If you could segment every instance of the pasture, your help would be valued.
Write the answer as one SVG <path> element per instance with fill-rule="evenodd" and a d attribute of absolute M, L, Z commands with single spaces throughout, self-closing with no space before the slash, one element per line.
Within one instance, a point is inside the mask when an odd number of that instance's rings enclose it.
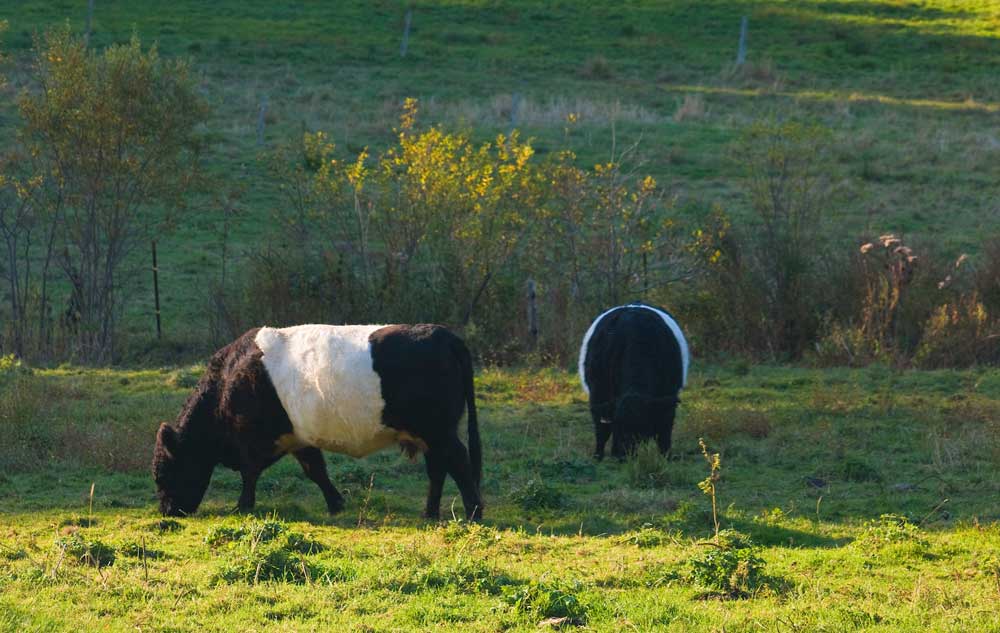
<path fill-rule="evenodd" d="M 175 521 L 159 518 L 148 467 L 156 420 L 174 416 L 199 370 L 49 370 L 17 378 L 16 398 L 4 400 L 5 441 L 0 452 L 0 631 L 110 630 L 217 631 L 240 630 L 534 630 L 542 620 L 600 630 L 997 631 L 1000 557 L 1000 373 L 993 371 L 896 372 L 879 366 L 861 370 L 805 370 L 732 363 L 697 367 L 679 411 L 672 456 L 666 461 L 648 452 L 629 464 L 591 461 L 592 435 L 586 404 L 574 375 L 560 370 L 485 370 L 476 377 L 484 451 L 484 523 L 420 520 L 426 478 L 422 467 L 389 450 L 362 460 L 328 457 L 332 478 L 348 500 L 343 514 L 328 518 L 320 492 L 288 458 L 266 472 L 259 483 L 257 508 L 249 518 L 233 513 L 240 486 L 236 473 L 218 470 L 199 514 Z M 696 486 L 708 473 L 697 439 L 721 455 L 722 475 L 717 485 L 721 526 L 749 534 L 760 547 L 764 576 L 749 595 L 730 598 L 692 578 L 692 562 L 712 547 L 711 502 Z M 446 487 L 442 514 L 461 516 L 461 502 L 450 479 Z"/>
<path fill-rule="evenodd" d="M 253 257 L 281 242 L 276 216 L 285 202 L 259 156 L 308 132 L 327 131 L 342 162 L 394 145 L 402 101 L 417 98 L 421 125 L 461 131 L 478 144 L 518 128 L 541 160 L 569 149 L 586 170 L 638 142 L 628 167 L 659 182 L 671 221 L 691 236 L 720 208 L 752 232 L 755 220 L 732 145 L 757 121 L 806 121 L 830 132 L 820 167 L 835 186 L 823 230 L 834 247 L 855 253 L 862 237 L 894 232 L 923 252 L 975 258 L 1000 219 L 1000 14 L 996 0 L 645 0 L 629 3 L 451 0 L 302 2 L 96 1 L 91 44 L 97 48 L 139 37 L 166 58 L 189 58 L 208 107 L 202 168 L 215 189 L 194 194 L 179 221 L 157 236 L 163 339 L 156 338 L 146 242 L 125 262 L 116 366 L 100 368 L 50 362 L 27 371 L 0 355 L 0 631 L 594 630 L 599 631 L 1000 631 L 1000 371 L 990 368 L 907 372 L 882 362 L 851 369 L 762 364 L 714 353 L 710 337 L 692 338 L 694 362 L 667 459 L 646 448 L 628 463 L 593 461 L 590 415 L 575 373 L 537 354 L 498 368 L 470 331 L 462 333 L 481 362 L 475 377 L 484 455 L 484 522 L 461 521 L 461 499 L 449 478 L 439 523 L 419 518 L 427 483 L 424 467 L 389 449 L 361 460 L 327 455 L 331 477 L 348 502 L 341 515 L 327 516 L 321 493 L 288 458 L 261 476 L 254 513 L 238 515 L 239 475 L 217 469 L 205 502 L 193 518 L 160 518 L 149 468 L 157 424 L 174 418 L 218 343 L 209 331 L 214 280 L 249 269 Z M 7 85 L 0 84 L 0 145 L 13 146 L 19 123 L 14 96 L 35 87 L 30 66 L 34 36 L 55 25 L 83 32 L 86 0 L 23 0 L 0 8 L 0 48 Z M 698 486 L 711 474 L 698 439 L 722 461 L 716 491 L 719 525 L 753 539 L 734 569 L 716 539 L 711 500 Z M 748 57 L 742 69 L 734 66 L 741 16 L 749 17 Z M 53 276 L 54 314 L 63 312 L 69 284 Z M 413 6 L 407 53 L 400 55 L 404 15 Z M 583 327 L 595 314 L 574 315 L 568 329 Z"/>
<path fill-rule="evenodd" d="M 262 150 L 300 138 L 303 130 L 328 132 L 339 157 L 350 160 L 367 146 L 373 152 L 392 143 L 403 99 L 418 98 L 423 124 L 468 131 L 477 142 L 518 127 L 540 158 L 566 148 L 575 153 L 586 168 L 639 141 L 629 167 L 655 177 L 674 202 L 671 212 L 687 234 L 697 229 L 716 203 L 737 220 L 751 215 L 740 182 L 744 168 L 731 155 L 731 145 L 749 124 L 764 119 L 815 121 L 831 131 L 831 152 L 823 168 L 839 186 L 827 223 L 830 240 L 853 252 L 862 234 L 896 233 L 951 256 L 976 252 L 996 221 L 1000 158 L 1000 18 L 993 0 L 868 1 L 649 0 L 617 8 L 599 3 L 483 2 L 415 2 L 407 55 L 399 56 L 406 6 L 392 1 L 315 3 L 294 7 L 263 1 L 205 3 L 181 0 L 167 7 L 145 1 L 96 5 L 92 40 L 98 46 L 125 42 L 134 31 L 147 44 L 157 42 L 163 55 L 189 58 L 200 75 L 199 89 L 211 105 L 205 166 L 221 191 L 243 191 L 235 217 L 228 217 L 219 199 L 203 195 L 171 233 L 158 235 L 163 341 L 155 340 L 148 247 L 134 254 L 122 324 L 124 360 L 135 363 L 195 362 L 223 341 L 207 342 L 203 325 L 210 301 L 206 281 L 221 276 L 220 247 L 227 238 L 231 272 L 245 265 L 245 257 L 275 244 L 273 213 L 285 203 L 257 159 Z M 1 46 L 8 58 L 6 98 L 27 85 L 32 35 L 56 24 L 83 30 L 86 2 L 28 0 L 2 10 L 9 25 Z M 747 66 L 737 73 L 733 69 L 741 15 L 749 16 Z M 12 99 L 0 99 L 0 138 L 12 138 L 17 120 Z M 262 103 L 266 100 L 262 146 L 256 143 Z"/>

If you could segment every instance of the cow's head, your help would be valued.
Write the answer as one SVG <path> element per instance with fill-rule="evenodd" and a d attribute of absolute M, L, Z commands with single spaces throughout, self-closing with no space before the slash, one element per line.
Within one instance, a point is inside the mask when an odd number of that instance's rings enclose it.
<path fill-rule="evenodd" d="M 618 399 L 613 420 L 615 427 L 612 454 L 619 459 L 634 454 L 639 444 L 648 440 L 655 440 L 661 452 L 666 453 L 671 445 L 671 437 L 677 406 L 679 400 L 676 396 L 658 397 L 650 397 L 632 392 L 628 392 Z"/>
<path fill-rule="evenodd" d="M 194 438 L 183 440 L 175 428 L 163 422 L 158 429 L 154 451 L 152 469 L 162 514 L 170 516 L 182 516 L 195 513 L 207 489 L 215 462 L 206 452 L 207 447 Z"/>

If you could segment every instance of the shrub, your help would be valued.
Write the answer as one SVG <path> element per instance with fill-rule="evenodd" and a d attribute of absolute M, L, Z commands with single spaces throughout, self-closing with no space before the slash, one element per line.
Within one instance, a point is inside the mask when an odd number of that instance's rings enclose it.
<path fill-rule="evenodd" d="M 266 158 L 283 200 L 274 215 L 280 229 L 274 239 L 248 257 L 240 276 L 214 291 L 214 302 L 231 336 L 257 321 L 280 325 L 300 322 L 433 321 L 460 326 L 469 344 L 493 361 L 508 362 L 528 346 L 545 358 L 566 359 L 575 352 L 588 319 L 609 305 L 634 299 L 677 275 L 662 196 L 654 179 L 640 177 L 622 163 L 636 148 L 630 147 L 589 171 L 576 167 L 573 154 L 559 151 L 539 163 L 530 141 L 522 140 L 516 131 L 483 143 L 474 143 L 467 132 L 417 127 L 418 106 L 413 99 L 405 101 L 394 143 L 380 154 L 364 151 L 343 159 L 325 133 L 306 133 L 301 141 L 280 147 Z M 527 278 L 535 279 L 540 315 L 537 332 L 524 325 Z"/>
<path fill-rule="evenodd" d="M 823 327 L 824 332 L 815 345 L 815 350 L 811 356 L 814 363 L 824 367 L 839 366 L 862 367 L 870 364 L 875 361 L 877 357 L 870 340 L 866 337 L 862 328 L 854 325 L 846 325 L 828 318 Z"/>
<path fill-rule="evenodd" d="M 703 543 L 707 549 L 690 560 L 690 577 L 693 582 L 706 589 L 733 598 L 750 596 L 765 583 L 765 561 L 759 556 L 760 548 L 754 544 L 750 536 L 728 529 L 719 532 L 716 541 Z"/>
<path fill-rule="evenodd" d="M 828 159 L 829 132 L 817 126 L 791 122 L 781 124 L 760 122 L 745 129 L 734 152 L 745 168 L 745 192 L 760 224 L 754 240 L 745 240 L 750 248 L 749 264 L 758 285 L 766 324 L 763 342 L 772 349 L 798 356 L 814 336 L 817 326 L 817 307 L 822 305 L 822 288 L 818 287 L 817 264 L 825 258 L 823 235 L 825 215 L 830 204 L 831 188 L 827 179 L 830 167 Z"/>
<path fill-rule="evenodd" d="M 989 314 L 975 292 L 959 298 L 957 302 L 939 306 L 931 315 L 924 326 L 919 345 L 913 357 L 914 364 L 923 368 L 963 367 L 981 363 L 990 363 L 1000 360 L 1000 322 Z"/>
<path fill-rule="evenodd" d="M 32 375 L 32 370 L 19 359 L 12 354 L 0 356 L 0 387 L 21 377 Z"/>

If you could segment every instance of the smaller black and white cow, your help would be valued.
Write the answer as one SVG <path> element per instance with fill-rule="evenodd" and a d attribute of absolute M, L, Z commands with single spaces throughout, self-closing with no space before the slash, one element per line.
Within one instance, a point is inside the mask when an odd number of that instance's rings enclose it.
<path fill-rule="evenodd" d="M 359 458 L 395 443 L 412 457 L 422 451 L 430 481 L 424 516 L 437 518 L 446 473 L 456 481 L 469 519 L 481 519 L 483 506 L 480 494 L 481 456 L 470 353 L 461 339 L 440 325 L 305 325 L 279 329 L 263 327 L 249 331 L 214 355 L 196 389 L 188 399 L 174 426 L 164 423 L 158 429 L 152 467 L 162 514 L 185 515 L 197 511 L 215 467 L 220 464 L 240 472 L 244 486 L 237 506 L 244 511 L 254 507 L 256 483 L 262 471 L 288 453 L 294 455 L 310 479 L 322 489 L 330 513 L 341 511 L 345 502 L 328 477 L 322 449 Z M 458 423 L 467 408 L 469 451 L 458 438 Z"/>
<path fill-rule="evenodd" d="M 663 309 L 641 303 L 633 303 L 610 309 L 596 318 L 584 336 L 579 357 L 579 373 L 584 391 L 588 394 L 596 438 L 595 459 L 603 459 L 606 442 L 613 436 L 612 454 L 620 459 L 634 452 L 639 441 L 655 438 L 661 452 L 666 453 L 671 445 L 671 437 L 680 391 L 686 384 L 689 361 L 688 345 L 680 328 L 672 316 Z"/>

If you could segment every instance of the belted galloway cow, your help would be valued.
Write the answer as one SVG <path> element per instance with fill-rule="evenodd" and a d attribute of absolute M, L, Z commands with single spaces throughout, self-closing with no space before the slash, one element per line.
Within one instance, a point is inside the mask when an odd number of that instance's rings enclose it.
<path fill-rule="evenodd" d="M 238 509 L 247 510 L 254 506 L 257 480 L 262 471 L 288 453 L 295 457 L 309 478 L 321 488 L 330 514 L 342 510 L 345 501 L 328 477 L 322 449 L 359 458 L 396 443 L 412 457 L 423 452 L 430 484 L 423 515 L 437 519 L 446 474 L 456 480 L 468 519 L 481 519 L 484 504 L 480 495 L 481 455 L 470 353 L 461 339 L 440 325 L 304 325 L 278 329 L 266 327 L 251 330 L 217 352 L 173 425 L 162 423 L 157 431 L 152 468 L 162 514 L 189 515 L 198 509 L 217 464 L 239 471 L 243 480 Z M 467 409 L 469 451 L 458 437 L 458 423 Z"/>
<path fill-rule="evenodd" d="M 661 308 L 641 303 L 632 303 L 607 310 L 595 319 L 584 336 L 579 355 L 579 374 L 583 388 L 588 395 L 596 439 L 594 458 L 603 460 L 606 442 L 612 437 L 612 455 L 621 459 L 634 452 L 640 440 L 655 439 L 662 454 L 669 450 L 679 393 L 686 383 L 690 359 L 687 342 L 679 326 L 670 314 Z"/>

